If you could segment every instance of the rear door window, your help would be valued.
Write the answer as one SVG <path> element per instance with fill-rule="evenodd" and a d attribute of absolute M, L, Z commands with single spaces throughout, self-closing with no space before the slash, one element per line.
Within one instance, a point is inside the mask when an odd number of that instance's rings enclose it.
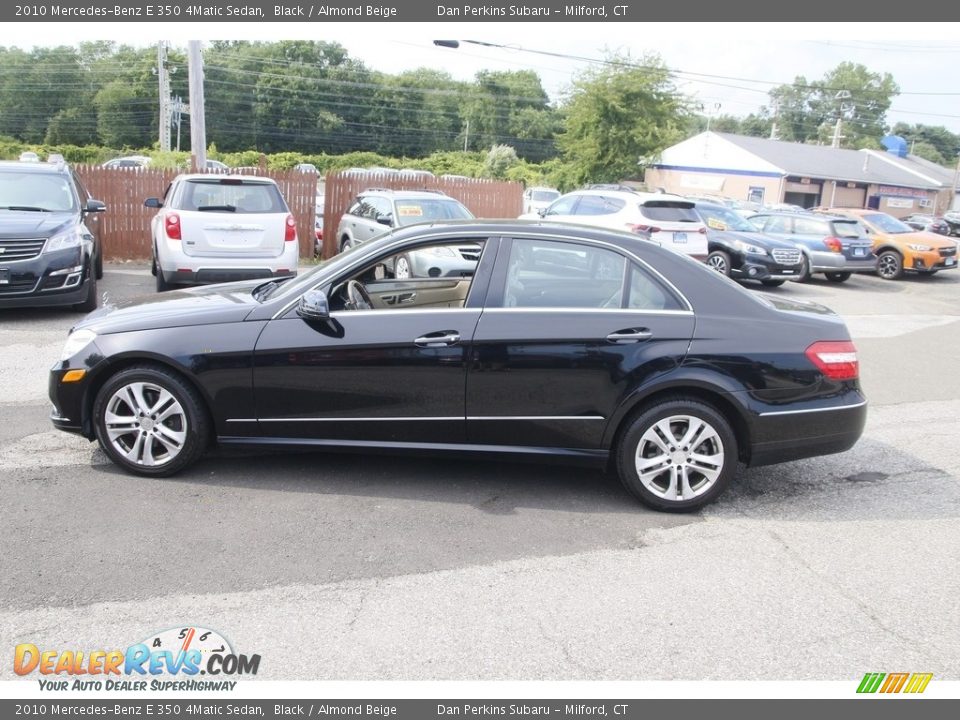
<path fill-rule="evenodd" d="M 623 209 L 626 205 L 625 201 L 617 198 L 597 195 L 585 195 L 581 197 L 580 202 L 576 209 L 576 215 L 606 215 L 613 214 Z"/>
<path fill-rule="evenodd" d="M 828 235 L 828 227 L 825 221 L 813 218 L 798 217 L 794 219 L 794 233 L 804 235 Z"/>

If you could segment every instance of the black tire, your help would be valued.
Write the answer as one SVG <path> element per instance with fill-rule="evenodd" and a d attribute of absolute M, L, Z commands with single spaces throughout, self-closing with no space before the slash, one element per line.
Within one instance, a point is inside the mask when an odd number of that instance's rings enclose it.
<path fill-rule="evenodd" d="M 163 273 L 160 267 L 158 266 L 155 273 L 156 287 L 157 292 L 165 292 L 171 290 L 173 286 L 165 280 Z"/>
<path fill-rule="evenodd" d="M 88 270 L 87 293 L 83 301 L 73 306 L 74 311 L 84 313 L 88 313 L 97 309 L 98 303 L 97 278 L 94 267 L 91 266 Z"/>
<path fill-rule="evenodd" d="M 151 275 L 156 276 L 157 274 L 157 266 L 156 255 L 154 254 L 151 259 L 151 265 L 150 267 Z"/>
<path fill-rule="evenodd" d="M 210 434 L 210 422 L 201 398 L 195 388 L 174 372 L 160 366 L 142 365 L 122 370 L 108 379 L 97 394 L 93 407 L 93 419 L 96 435 L 100 445 L 113 462 L 128 472 L 151 477 L 165 477 L 180 471 L 200 458 L 206 449 Z M 113 422 L 113 440 L 105 420 L 108 412 L 122 418 L 130 417 L 130 422 Z M 135 394 L 123 393 L 124 388 L 140 385 L 143 406 L 135 407 L 139 401 Z M 143 410 L 149 411 L 151 402 L 158 411 L 152 414 L 140 415 Z M 160 403 L 162 390 L 171 396 L 164 404 Z M 179 443 L 174 453 L 169 446 Z M 148 464 L 151 459 L 158 464 Z M 172 413 L 164 419 L 166 412 Z"/>
<path fill-rule="evenodd" d="M 728 277 L 730 276 L 732 267 L 730 255 L 726 252 L 721 250 L 710 251 L 705 263 L 712 269 Z"/>
<path fill-rule="evenodd" d="M 889 249 L 880 253 L 878 257 L 876 273 L 885 280 L 896 280 L 901 278 L 904 272 L 903 267 L 903 259 L 899 252 Z"/>
<path fill-rule="evenodd" d="M 95 268 L 95 275 L 98 280 L 103 278 L 103 264 L 102 247 L 98 247 L 97 250 Z"/>
<path fill-rule="evenodd" d="M 804 255 L 797 275 L 796 282 L 804 283 L 809 281 L 811 277 L 810 265 L 809 260 L 806 255 Z"/>
<path fill-rule="evenodd" d="M 850 272 L 828 272 L 824 274 L 829 282 L 840 283 L 844 282 L 850 278 L 852 273 Z"/>
<path fill-rule="evenodd" d="M 645 408 L 631 420 L 616 448 L 616 467 L 623 486 L 644 504 L 656 510 L 672 512 L 688 512 L 697 510 L 715 500 L 725 489 L 735 474 L 738 460 L 738 443 L 729 422 L 715 407 L 693 398 L 676 397 L 664 400 Z M 689 471 L 694 483 L 688 485 L 694 496 L 685 499 L 670 498 L 670 487 L 678 482 L 674 469 L 682 463 L 685 475 Z M 680 445 L 684 433 L 694 429 L 694 420 L 704 424 L 703 430 L 691 446 Z M 714 468 L 700 460 L 690 464 L 690 456 L 696 448 L 699 457 L 716 457 L 718 467 Z M 638 459 L 652 464 L 646 478 L 642 480 L 638 469 Z M 669 440 L 656 426 L 669 418 Z"/>
<path fill-rule="evenodd" d="M 349 249 L 352 245 L 348 236 L 343 236 L 340 241 L 340 252 L 343 252 Z"/>
<path fill-rule="evenodd" d="M 766 287 L 778 287 L 783 285 L 787 281 L 783 280 L 761 280 L 761 284 Z"/>

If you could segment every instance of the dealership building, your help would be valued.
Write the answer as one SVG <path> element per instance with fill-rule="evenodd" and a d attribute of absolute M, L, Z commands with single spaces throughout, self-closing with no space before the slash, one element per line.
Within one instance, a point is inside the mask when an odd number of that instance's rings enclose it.
<path fill-rule="evenodd" d="M 647 167 L 645 177 L 646 187 L 684 195 L 716 195 L 766 204 L 789 203 L 808 208 L 820 206 L 873 208 L 901 217 L 916 213 L 937 214 L 960 207 L 955 189 L 956 172 L 905 152 L 907 144 L 898 138 L 884 140 L 893 149 L 889 151 L 844 149 L 706 131 L 664 150 L 656 162 Z"/>

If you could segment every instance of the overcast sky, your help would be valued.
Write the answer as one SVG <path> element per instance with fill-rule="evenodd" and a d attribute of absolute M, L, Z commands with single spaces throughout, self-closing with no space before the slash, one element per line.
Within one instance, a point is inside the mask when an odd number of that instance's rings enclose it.
<path fill-rule="evenodd" d="M 312 39 L 340 42 L 351 55 L 374 69 L 391 72 L 425 66 L 445 69 L 457 79 L 470 79 L 478 70 L 535 69 L 549 94 L 557 99 L 584 62 L 539 55 L 530 49 L 597 59 L 607 50 L 624 50 L 639 58 L 645 52 L 659 53 L 672 70 L 712 76 L 681 75 L 677 82 L 682 91 L 695 96 L 710 112 L 743 116 L 768 102 L 767 92 L 773 85 L 790 82 L 799 74 L 813 81 L 843 61 L 861 62 L 874 72 L 890 72 L 903 92 L 894 102 L 887 121 L 942 125 L 960 134 L 960 42 L 953 23 L 606 23 L 381 23 L 220 23 L 101 23 L 21 24 L 1 44 L 26 47 L 99 39 L 147 45 L 166 38 L 178 46 L 191 39 L 250 40 Z M 464 44 L 457 50 L 433 46 L 432 39 L 469 39 L 517 47 L 513 50 Z"/>

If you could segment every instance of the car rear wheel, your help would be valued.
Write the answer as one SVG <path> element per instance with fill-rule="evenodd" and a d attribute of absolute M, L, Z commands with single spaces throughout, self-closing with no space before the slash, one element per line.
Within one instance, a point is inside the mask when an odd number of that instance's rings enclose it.
<path fill-rule="evenodd" d="M 340 244 L 340 252 L 343 252 L 351 248 L 353 245 L 349 237 L 347 236 L 342 236 Z"/>
<path fill-rule="evenodd" d="M 731 262 L 730 257 L 726 252 L 717 250 L 710 253 L 707 258 L 706 263 L 708 266 L 724 275 L 729 277 L 731 272 Z"/>
<path fill-rule="evenodd" d="M 825 273 L 827 280 L 832 282 L 839 283 L 845 282 L 847 280 L 851 277 L 851 272 L 829 272 Z"/>
<path fill-rule="evenodd" d="M 394 277 L 397 279 L 407 279 L 412 277 L 412 271 L 409 259 L 407 255 L 401 255 L 395 260 Z"/>
<path fill-rule="evenodd" d="M 97 395 L 93 410 L 95 429 L 98 441 L 112 461 L 127 471 L 142 475 L 159 477 L 174 474 L 197 460 L 205 450 L 209 435 L 209 423 L 199 395 L 196 390 L 173 372 L 154 366 L 138 366 L 123 370 L 107 380 Z"/>
<path fill-rule="evenodd" d="M 888 280 L 895 280 L 900 278 L 903 274 L 903 258 L 899 253 L 893 250 L 886 250 L 879 255 L 877 265 L 877 274 L 882 278 Z"/>
<path fill-rule="evenodd" d="M 158 266 L 156 269 L 156 288 L 157 292 L 165 292 L 172 289 L 172 285 L 166 281 L 163 274 L 162 269 Z"/>
<path fill-rule="evenodd" d="M 657 510 L 679 512 L 694 511 L 711 502 L 722 493 L 734 475 L 738 459 L 737 441 L 729 423 L 714 407 L 695 399 L 682 397 L 663 401 L 646 408 L 629 424 L 617 448 L 617 467 L 619 476 L 626 489 L 646 505 Z"/>

